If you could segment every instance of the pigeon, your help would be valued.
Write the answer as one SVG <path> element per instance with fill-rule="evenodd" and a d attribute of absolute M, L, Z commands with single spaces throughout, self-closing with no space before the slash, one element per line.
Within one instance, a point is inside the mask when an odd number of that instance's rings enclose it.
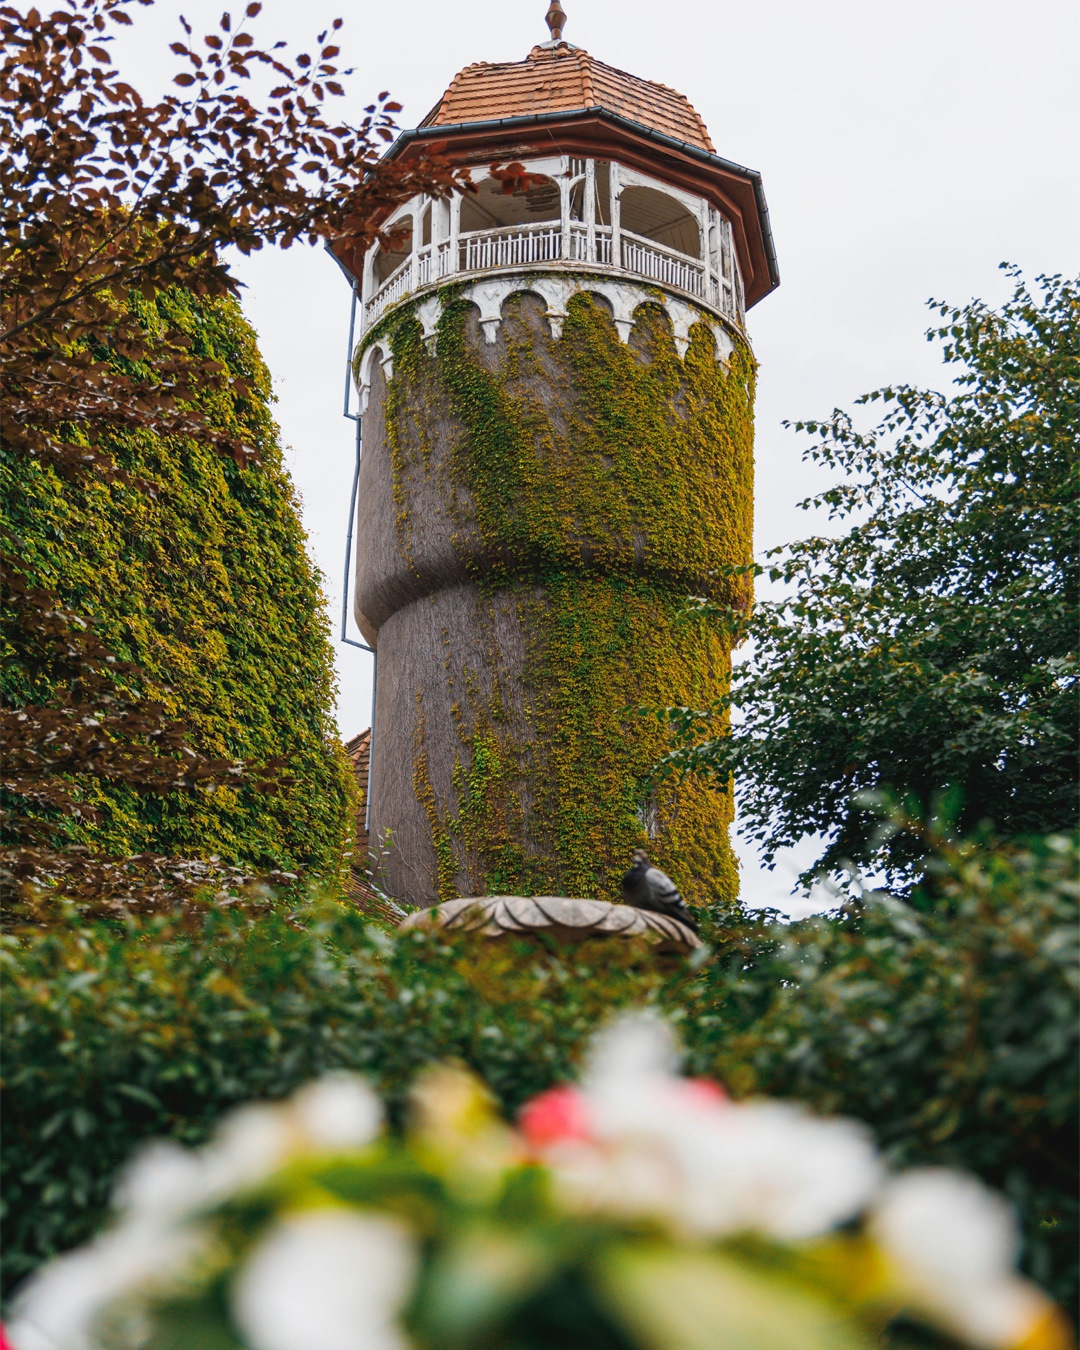
<path fill-rule="evenodd" d="M 647 852 L 635 849 L 633 865 L 622 879 L 622 894 L 625 902 L 635 907 L 664 914 L 676 919 L 696 934 L 698 930 L 697 923 L 687 907 L 674 883 L 667 875 L 651 864 Z"/>

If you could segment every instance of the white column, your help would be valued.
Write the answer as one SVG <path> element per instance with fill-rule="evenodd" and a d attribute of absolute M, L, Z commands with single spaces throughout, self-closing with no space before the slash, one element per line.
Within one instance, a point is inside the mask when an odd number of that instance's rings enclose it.
<path fill-rule="evenodd" d="M 611 231 L 611 254 L 612 264 L 618 268 L 622 269 L 621 238 L 621 209 L 619 175 L 619 167 L 615 160 L 611 160 L 609 168 Z"/>
<path fill-rule="evenodd" d="M 366 305 L 374 290 L 374 266 L 377 253 L 377 246 L 373 245 L 367 251 L 364 257 L 361 275 L 361 328 L 366 327 Z"/>
<path fill-rule="evenodd" d="M 463 198 L 460 194 L 455 194 L 450 201 L 449 235 L 450 245 L 447 274 L 456 273 L 459 269 L 459 243 L 461 207 Z"/>
<path fill-rule="evenodd" d="M 571 191 L 569 183 L 569 159 L 563 158 L 563 171 L 559 179 L 561 215 L 561 247 L 560 256 L 565 262 L 570 256 L 570 197 Z"/>
<path fill-rule="evenodd" d="M 432 202 L 431 231 L 430 277 L 433 282 L 438 280 L 442 274 L 442 250 L 447 231 L 447 202 L 443 199 L 437 199 Z"/>
<path fill-rule="evenodd" d="M 699 198 L 698 209 L 700 244 L 700 249 L 703 266 L 703 298 L 706 303 L 711 303 L 711 276 L 712 272 L 709 245 L 710 210 L 708 202 Z"/>
<path fill-rule="evenodd" d="M 722 220 L 721 231 L 722 274 L 726 284 L 722 303 L 722 307 L 730 317 L 735 318 L 737 313 L 734 272 L 732 238 L 730 222 L 726 218 Z"/>
<path fill-rule="evenodd" d="M 583 212 L 586 229 L 586 257 L 589 262 L 595 262 L 597 254 L 596 247 L 596 185 L 595 160 L 587 159 L 583 199 Z"/>
<path fill-rule="evenodd" d="M 419 283 L 419 260 L 418 253 L 422 245 L 423 221 L 423 212 L 426 200 L 425 196 L 421 195 L 412 205 L 412 224 L 410 266 L 410 290 L 415 290 Z"/>

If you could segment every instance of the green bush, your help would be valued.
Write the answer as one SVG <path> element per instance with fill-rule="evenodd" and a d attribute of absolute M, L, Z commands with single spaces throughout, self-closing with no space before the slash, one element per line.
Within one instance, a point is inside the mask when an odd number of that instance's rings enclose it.
<path fill-rule="evenodd" d="M 99 1220 L 114 1169 L 144 1137 L 169 1134 L 189 1144 L 202 1140 L 226 1107 L 251 1098 L 280 1098 L 322 1069 L 345 1066 L 370 1074 L 398 1113 L 406 1087 L 421 1064 L 456 1056 L 479 1072 L 511 1113 L 528 1095 L 569 1076 L 588 1034 L 618 1008 L 654 1000 L 678 1023 L 693 1072 L 718 1076 L 738 1097 L 762 1091 L 866 1119 L 895 1163 L 940 1162 L 970 1168 L 1013 1197 L 1025 1222 L 1025 1267 L 1058 1297 L 1068 1299 L 1076 1213 L 1071 1166 L 1075 1153 L 1075 849 L 1053 838 L 1021 853 L 956 851 L 942 863 L 934 903 L 919 908 L 870 896 L 839 915 L 786 926 L 767 914 L 710 934 L 715 955 L 698 968 L 657 969 L 640 946 L 599 940 L 571 949 L 414 933 L 392 936 L 333 903 L 290 914 L 208 911 L 203 918 L 134 918 L 124 926 L 102 922 L 4 938 L 7 1043 L 4 1165 L 9 1285 L 50 1253 L 81 1241 Z"/>
<path fill-rule="evenodd" d="M 1013 1199 L 1025 1223 L 1025 1269 L 1065 1304 L 1076 1301 L 1078 1203 L 1076 1197 L 1078 1020 L 1077 848 L 1073 839 L 1053 835 L 1024 847 L 988 850 L 939 844 L 925 887 L 907 904 L 882 894 L 857 897 L 836 915 L 772 927 L 771 943 L 758 930 L 707 968 L 683 1002 L 694 1068 L 717 1075 L 738 1096 L 757 1092 L 796 1097 L 823 1112 L 844 1112 L 870 1123 L 888 1160 L 897 1165 L 927 1162 L 968 1168 Z"/>
<path fill-rule="evenodd" d="M 455 1054 L 480 1071 L 508 1108 L 570 1072 L 573 1053 L 613 1006 L 630 1002 L 663 978 L 634 970 L 641 953 L 632 948 L 547 954 L 528 943 L 479 950 L 467 940 L 446 941 L 411 932 L 394 940 L 352 912 L 330 904 L 298 919 L 273 913 L 253 919 L 236 911 L 208 912 L 203 923 L 137 918 L 124 930 L 97 924 L 16 940 L 6 939 L 6 1142 L 7 1279 L 15 1280 L 47 1254 L 84 1238 L 100 1216 L 112 1173 L 141 1138 L 168 1133 L 189 1144 L 202 1140 L 224 1109 L 249 1098 L 280 1098 L 323 1069 L 346 1066 L 370 1074 L 396 1104 L 418 1067 Z"/>
<path fill-rule="evenodd" d="M 306 555 L 295 495 L 285 470 L 270 409 L 271 386 L 252 331 L 233 300 L 199 300 L 176 288 L 152 300 L 132 300 L 146 332 L 189 341 L 193 355 L 221 364 L 229 377 L 222 388 L 205 390 L 193 410 L 217 433 L 230 435 L 259 453 L 259 462 L 241 470 L 208 442 L 118 429 L 99 448 L 110 452 L 120 476 L 89 473 L 64 478 L 52 462 L 13 452 L 0 455 L 0 531 L 29 584 L 55 593 L 61 606 L 91 620 L 97 639 L 138 671 L 136 694 L 184 727 L 189 745 L 209 756 L 260 762 L 280 759 L 286 775 L 269 796 L 253 781 L 155 793 L 85 774 L 77 784 L 78 797 L 101 817 L 97 823 L 46 820 L 59 846 L 78 842 L 112 858 L 146 852 L 188 858 L 220 857 L 227 862 L 338 878 L 352 835 L 351 781 L 333 722 L 333 667 L 316 572 Z M 32 653 L 20 649 L 9 629 L 0 692 L 6 707 L 48 703 L 60 690 L 36 668 Z M 104 354 L 119 373 L 137 373 L 118 354 Z M 35 804 L 22 802 L 16 813 L 35 812 Z"/>

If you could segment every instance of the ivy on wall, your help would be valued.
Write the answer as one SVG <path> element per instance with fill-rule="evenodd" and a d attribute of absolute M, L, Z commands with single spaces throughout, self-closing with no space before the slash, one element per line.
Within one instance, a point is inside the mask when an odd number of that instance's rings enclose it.
<path fill-rule="evenodd" d="M 262 463 L 241 471 L 213 450 L 192 440 L 119 433 L 109 448 L 129 481 L 63 480 L 46 464 L 13 455 L 0 461 L 3 526 L 17 544 L 25 572 L 35 583 L 57 591 L 70 608 L 95 619 L 103 641 L 142 672 L 143 693 L 188 727 L 189 743 L 209 754 L 262 761 L 281 756 L 286 775 L 272 794 L 221 786 L 157 795 L 87 783 L 83 795 L 103 816 L 97 825 L 64 826 L 69 838 L 114 856 L 151 851 L 340 877 L 353 826 L 352 782 L 332 721 L 334 676 L 317 575 L 305 553 L 303 532 L 269 408 L 272 388 L 252 331 L 232 301 L 199 302 L 186 292 L 172 291 L 151 302 L 135 300 L 150 332 L 166 323 L 187 333 L 197 354 L 222 362 L 246 387 L 205 394 L 199 408 L 211 423 L 257 448 Z M 4 698 L 19 703 L 27 693 L 28 672 L 7 660 L 2 678 Z"/>
<path fill-rule="evenodd" d="M 487 642 L 484 677 L 464 671 L 466 689 L 454 704 L 458 747 L 452 802 L 438 802 L 431 785 L 423 707 L 419 707 L 412 782 L 432 827 L 440 895 L 515 892 L 612 896 L 633 847 L 644 846 L 676 876 L 689 901 L 735 900 L 738 882 L 727 835 L 731 796 L 697 783 L 652 788 L 649 771 L 667 749 L 665 730 L 637 712 L 642 705 L 707 704 L 728 673 L 730 653 L 723 635 L 683 612 L 689 595 L 707 594 L 748 603 L 747 581 L 730 571 L 751 561 L 753 356 L 741 342 L 727 368 L 716 360 L 713 334 L 700 323 L 681 359 L 660 304 L 640 307 L 629 345 L 621 342 L 607 308 L 586 292 L 572 298 L 560 340 L 551 339 L 536 296 L 517 295 L 506 304 L 498 348 L 479 341 L 474 307 L 451 288 L 445 292 L 435 348 L 427 347 L 411 310 L 399 311 L 368 337 L 392 342 L 395 374 L 385 397 L 400 554 L 410 562 L 415 533 L 427 524 L 414 518 L 414 490 L 434 473 L 479 596 L 475 623 Z M 524 666 L 509 680 L 492 634 L 494 605 L 513 606 L 525 640 Z M 429 408 L 439 410 L 449 445 L 433 448 Z"/>

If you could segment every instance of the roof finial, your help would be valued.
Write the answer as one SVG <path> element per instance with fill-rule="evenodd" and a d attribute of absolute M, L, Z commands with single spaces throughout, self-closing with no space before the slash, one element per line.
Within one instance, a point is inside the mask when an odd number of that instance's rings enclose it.
<path fill-rule="evenodd" d="M 565 25 L 567 16 L 561 5 L 559 0 L 551 0 L 545 19 L 547 25 L 551 34 L 551 40 L 558 43 L 562 38 L 563 29 Z"/>

